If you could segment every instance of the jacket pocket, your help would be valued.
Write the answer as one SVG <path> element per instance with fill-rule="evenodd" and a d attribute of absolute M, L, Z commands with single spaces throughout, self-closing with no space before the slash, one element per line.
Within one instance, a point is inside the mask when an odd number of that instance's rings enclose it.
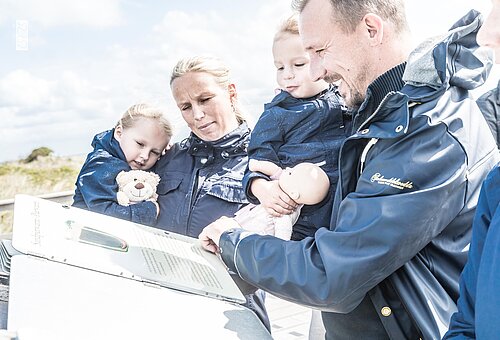
<path fill-rule="evenodd" d="M 173 177 L 169 176 L 169 177 L 162 178 L 157 188 L 157 191 L 158 195 L 163 195 L 175 190 L 179 187 L 182 181 L 182 177 Z"/>
<path fill-rule="evenodd" d="M 217 182 L 213 183 L 210 189 L 207 194 L 224 200 L 229 202 L 236 203 L 248 203 L 244 189 L 243 189 L 241 181 L 237 181 L 231 178 L 226 177 Z"/>

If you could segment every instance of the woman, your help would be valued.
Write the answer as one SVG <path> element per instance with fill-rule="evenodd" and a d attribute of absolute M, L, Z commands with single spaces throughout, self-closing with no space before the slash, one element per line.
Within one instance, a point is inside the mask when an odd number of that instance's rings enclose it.
<path fill-rule="evenodd" d="M 190 136 L 181 142 L 173 145 L 166 155 L 159 160 L 155 170 L 162 178 L 157 190 L 160 212 L 157 222 L 159 228 L 197 238 L 203 228 L 222 216 L 232 216 L 243 204 L 248 203 L 242 185 L 242 178 L 248 162 L 246 150 L 250 135 L 250 131 L 238 103 L 236 89 L 229 76 L 229 70 L 220 60 L 209 57 L 193 57 L 180 60 L 173 69 L 170 84 L 174 99 L 191 131 Z M 256 312 L 266 327 L 270 328 L 264 304 L 264 292 L 258 291 L 254 294 L 246 295 L 248 307 Z"/>

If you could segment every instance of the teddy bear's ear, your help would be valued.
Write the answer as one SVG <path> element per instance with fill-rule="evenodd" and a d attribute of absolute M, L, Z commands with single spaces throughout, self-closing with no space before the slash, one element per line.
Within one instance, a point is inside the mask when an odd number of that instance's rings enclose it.
<path fill-rule="evenodd" d="M 152 186 L 157 186 L 159 184 L 160 180 L 160 176 L 158 174 L 151 172 L 149 174 L 149 179 L 150 179 L 152 184 L 154 185 Z"/>
<path fill-rule="evenodd" d="M 117 182 L 119 186 L 123 185 L 125 180 L 127 176 L 126 177 L 127 172 L 126 171 L 122 171 L 117 175 L 116 179 L 116 183 Z"/>

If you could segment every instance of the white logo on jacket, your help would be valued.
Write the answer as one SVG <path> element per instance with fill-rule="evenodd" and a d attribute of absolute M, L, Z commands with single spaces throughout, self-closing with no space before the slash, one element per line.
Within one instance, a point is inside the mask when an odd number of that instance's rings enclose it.
<path fill-rule="evenodd" d="M 380 173 L 376 173 L 371 177 L 370 182 L 375 182 L 379 184 L 386 185 L 402 190 L 405 189 L 412 189 L 414 184 L 410 181 L 402 182 L 400 178 L 397 178 L 393 177 L 389 179 L 387 179 L 382 175 Z"/>

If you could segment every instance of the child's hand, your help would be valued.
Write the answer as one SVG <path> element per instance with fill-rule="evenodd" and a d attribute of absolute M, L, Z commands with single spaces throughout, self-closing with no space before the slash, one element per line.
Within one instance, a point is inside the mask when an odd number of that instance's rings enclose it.
<path fill-rule="evenodd" d="M 253 181 L 251 185 L 251 190 L 257 199 L 258 198 L 261 204 L 265 209 L 268 214 L 277 217 L 290 214 L 297 208 L 298 204 L 294 201 L 284 192 L 283 192 L 279 186 L 278 181 L 268 181 L 259 177 Z"/>

